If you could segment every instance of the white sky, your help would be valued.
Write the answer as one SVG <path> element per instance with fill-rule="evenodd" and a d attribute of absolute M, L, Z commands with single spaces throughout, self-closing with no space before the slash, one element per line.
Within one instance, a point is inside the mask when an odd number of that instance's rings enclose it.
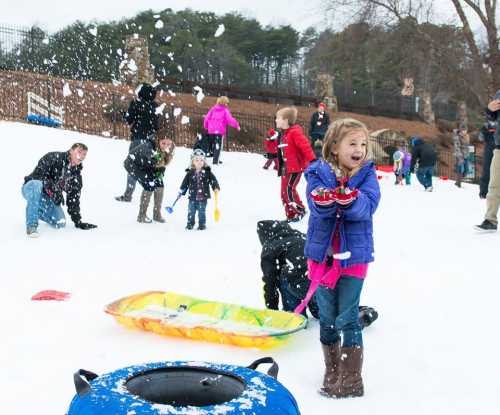
<path fill-rule="evenodd" d="M 302 31 L 311 25 L 323 30 L 328 23 L 322 8 L 326 0 L 139 0 L 85 0 L 81 1 L 63 0 L 0 0 L 0 24 L 24 26 L 38 25 L 50 32 L 56 31 L 78 19 L 87 22 L 94 20 L 103 21 L 120 20 L 121 18 L 134 16 L 137 12 L 149 9 L 157 12 L 167 8 L 171 8 L 176 11 L 188 8 L 201 11 L 211 11 L 217 14 L 222 14 L 233 11 L 237 11 L 248 17 L 255 18 L 264 25 L 275 25 L 290 24 L 298 30 Z M 453 19 L 459 22 L 450 0 L 434 0 L 435 10 L 435 20 L 449 22 Z M 478 27 L 477 19 L 473 18 L 472 23 L 473 29 Z"/>
<path fill-rule="evenodd" d="M 210 11 L 220 14 L 233 11 L 238 11 L 246 16 L 255 18 L 264 25 L 270 24 L 275 25 L 290 24 L 298 30 L 303 30 L 309 26 L 321 23 L 320 1 L 314 0 L 307 2 L 303 0 L 162 0 L 85 0 L 81 1 L 61 0 L 42 1 L 38 0 L 0 0 L 0 24 L 27 26 L 36 24 L 51 32 L 56 31 L 78 19 L 84 21 L 96 20 L 101 21 L 119 20 L 124 17 L 131 17 L 140 11 L 151 9 L 158 12 L 167 8 L 171 8 L 176 11 L 188 8 L 201 11 Z M 8 7 L 4 4 L 8 2 Z"/>

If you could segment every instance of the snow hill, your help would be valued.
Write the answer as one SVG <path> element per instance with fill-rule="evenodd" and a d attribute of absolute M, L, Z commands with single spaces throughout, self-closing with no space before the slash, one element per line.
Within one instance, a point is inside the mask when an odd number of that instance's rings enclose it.
<path fill-rule="evenodd" d="M 221 222 L 213 223 L 213 202 L 209 202 L 207 231 L 186 231 L 187 200 L 180 200 L 166 224 L 137 224 L 139 188 L 131 205 L 113 200 L 125 189 L 125 172 L 122 166 L 129 143 L 71 132 L 9 122 L 0 122 L 0 176 L 3 180 L 0 215 L 0 254 L 2 305 L 0 360 L 0 397 L 4 414 L 64 414 L 75 392 L 71 375 L 80 367 L 102 374 L 132 364 L 165 360 L 198 360 L 243 365 L 265 355 L 272 355 L 280 365 L 279 380 L 295 395 L 303 415 L 324 414 L 416 415 L 431 414 L 496 414 L 500 408 L 498 302 L 500 289 L 499 234 L 478 235 L 471 226 L 482 221 L 485 205 L 478 197 L 478 186 L 466 185 L 459 190 L 449 181 L 435 181 L 435 193 L 427 193 L 415 182 L 409 187 L 395 187 L 391 176 L 381 179 L 382 200 L 375 219 L 376 261 L 370 268 L 361 303 L 375 307 L 381 317 L 364 332 L 365 352 L 364 376 L 366 395 L 363 399 L 329 400 L 315 393 L 322 381 L 323 367 L 318 322 L 312 320 L 308 329 L 295 335 L 285 347 L 265 352 L 164 337 L 124 328 L 103 312 L 104 305 L 118 298 L 147 290 L 169 290 L 198 297 L 259 307 L 263 306 L 259 264 L 260 246 L 256 233 L 256 222 L 261 219 L 281 219 L 284 215 L 279 196 L 279 181 L 273 172 L 261 169 L 265 159 L 255 154 L 223 153 L 223 165 L 213 168 L 222 188 L 220 196 Z M 83 170 L 84 184 L 81 207 L 83 220 L 99 225 L 94 231 L 75 230 L 70 220 L 66 229 L 56 231 L 42 223 L 38 240 L 26 238 L 24 220 L 25 201 L 20 194 L 24 176 L 31 172 L 39 158 L 48 151 L 68 149 L 73 142 L 84 142 L 90 149 Z M 189 161 L 189 149 L 177 148 L 173 163 L 167 168 L 165 205 L 172 204 Z M 71 300 L 64 302 L 31 302 L 31 295 L 46 288 L 72 292 Z M 307 220 L 297 226 L 305 231 Z"/>

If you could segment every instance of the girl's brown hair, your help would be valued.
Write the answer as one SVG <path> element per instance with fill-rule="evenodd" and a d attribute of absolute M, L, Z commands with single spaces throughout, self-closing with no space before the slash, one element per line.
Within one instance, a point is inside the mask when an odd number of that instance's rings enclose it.
<path fill-rule="evenodd" d="M 370 148 L 369 132 L 365 124 L 357 120 L 350 118 L 335 120 L 329 127 L 325 135 L 322 153 L 324 160 L 330 164 L 334 170 L 336 174 L 343 176 L 346 172 L 342 172 L 338 163 L 338 157 L 334 153 L 343 139 L 351 132 L 357 130 L 363 131 L 366 136 L 367 140 L 366 158 L 369 154 Z M 350 176 L 354 175 L 358 170 L 349 173 Z"/>
<path fill-rule="evenodd" d="M 160 155 L 161 155 L 160 159 L 156 162 L 156 167 L 164 167 L 168 165 L 171 161 L 173 158 L 175 150 L 175 144 L 171 138 L 165 136 L 159 137 L 161 136 L 157 136 L 156 141 L 156 148 Z M 160 147 L 160 141 L 164 140 L 168 139 L 172 141 L 172 143 L 167 150 L 168 151 L 162 151 Z"/>

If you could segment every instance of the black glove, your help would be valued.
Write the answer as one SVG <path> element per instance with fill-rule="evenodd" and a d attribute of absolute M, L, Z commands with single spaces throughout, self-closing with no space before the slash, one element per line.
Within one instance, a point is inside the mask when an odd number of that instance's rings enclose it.
<path fill-rule="evenodd" d="M 92 224 L 88 223 L 86 223 L 78 221 L 79 222 L 75 222 L 75 227 L 82 230 L 87 230 L 97 228 L 97 225 Z"/>

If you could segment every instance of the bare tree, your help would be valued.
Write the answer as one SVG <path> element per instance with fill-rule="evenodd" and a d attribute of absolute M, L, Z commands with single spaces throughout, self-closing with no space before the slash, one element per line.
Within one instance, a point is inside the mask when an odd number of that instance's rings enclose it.
<path fill-rule="evenodd" d="M 483 85 L 477 90 L 477 82 L 467 87 L 475 87 L 474 93 L 483 105 L 488 99 L 488 95 L 500 88 L 500 56 L 498 34 L 496 23 L 497 0 L 439 0 L 449 2 L 454 8 L 462 24 L 462 30 L 468 46 L 471 60 L 477 74 L 478 81 Z M 433 0 L 327 0 L 327 10 L 335 14 L 340 12 L 347 13 L 352 21 L 375 21 L 389 24 L 410 18 L 419 23 L 428 22 L 432 16 Z M 471 29 L 470 18 L 466 11 L 470 11 L 478 17 L 481 24 L 487 35 L 487 45 L 484 52 L 480 42 Z M 439 45 L 429 39 L 429 47 L 438 50 Z"/>

